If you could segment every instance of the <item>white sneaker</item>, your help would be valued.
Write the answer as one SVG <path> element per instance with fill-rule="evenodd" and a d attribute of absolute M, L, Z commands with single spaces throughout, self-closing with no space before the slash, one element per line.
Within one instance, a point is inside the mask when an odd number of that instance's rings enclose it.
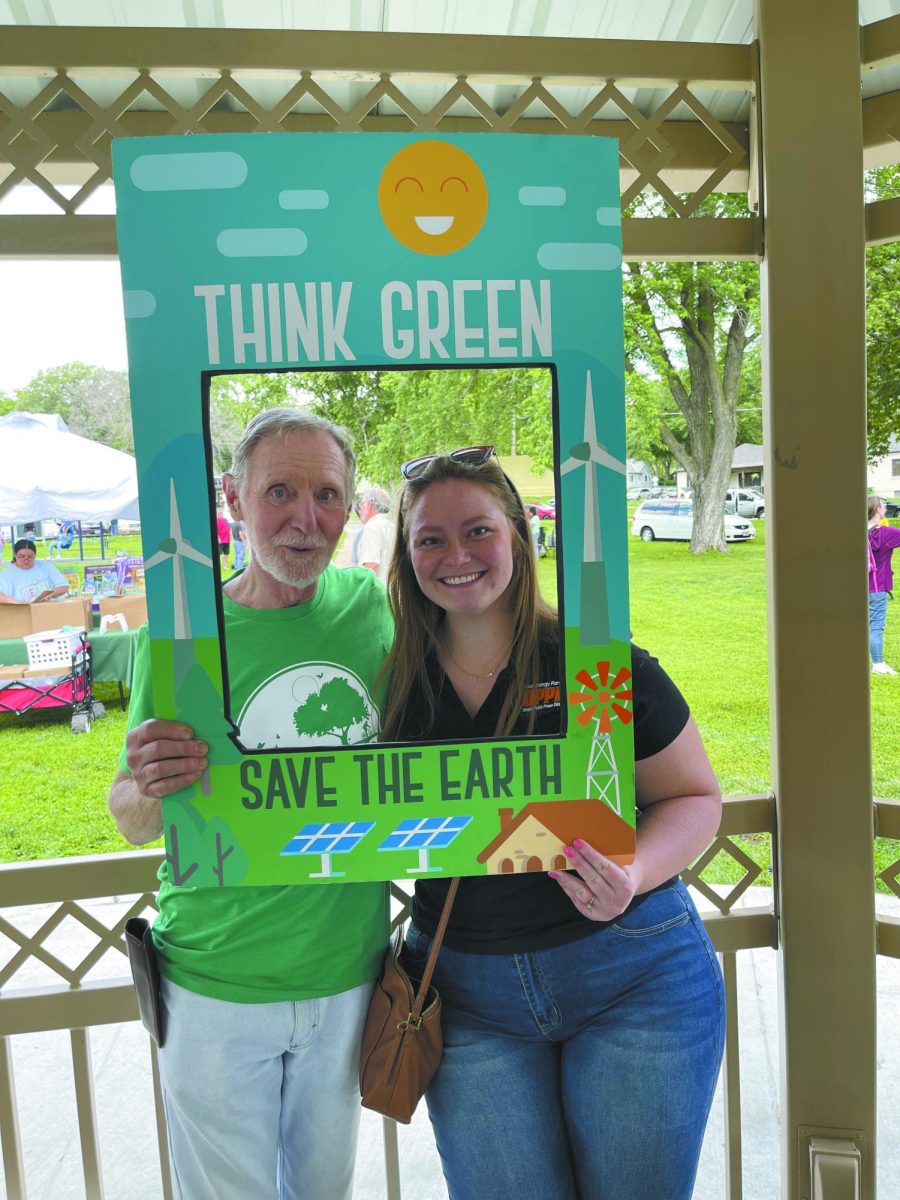
<path fill-rule="evenodd" d="M 886 675 L 896 675 L 899 673 L 884 661 L 872 664 L 872 673 Z"/>

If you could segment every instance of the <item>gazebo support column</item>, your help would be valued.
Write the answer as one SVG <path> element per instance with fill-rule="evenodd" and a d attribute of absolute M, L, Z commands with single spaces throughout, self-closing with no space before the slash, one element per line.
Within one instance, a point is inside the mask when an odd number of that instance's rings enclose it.
<path fill-rule="evenodd" d="M 821 1200 L 858 1194 L 834 1181 L 860 1174 L 860 1197 L 874 1198 L 875 1080 L 875 939 L 872 853 L 873 837 L 867 637 L 867 559 L 864 511 L 866 488 L 864 222 L 858 14 L 856 0 L 757 0 L 762 126 L 765 259 L 762 266 L 772 778 L 777 801 L 781 1028 L 783 1197 Z M 843 1156 L 825 1162 L 818 1186 L 810 1179 L 810 1152 L 823 1148 Z"/>

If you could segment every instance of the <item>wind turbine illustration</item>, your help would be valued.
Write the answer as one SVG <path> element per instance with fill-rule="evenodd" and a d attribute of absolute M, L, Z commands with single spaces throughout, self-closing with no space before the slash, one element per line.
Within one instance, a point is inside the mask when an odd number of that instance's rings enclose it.
<path fill-rule="evenodd" d="M 150 570 L 171 558 L 173 573 L 173 621 L 174 625 L 173 660 L 173 680 L 176 696 L 196 660 L 194 646 L 192 641 L 188 603 L 182 559 L 187 559 L 212 568 L 212 561 L 195 548 L 182 534 L 176 496 L 174 479 L 170 478 L 170 504 L 169 537 L 160 543 L 157 552 L 144 562 L 145 570 Z M 201 793 L 208 796 L 211 790 L 209 769 L 208 765 L 203 771 L 199 781 Z"/>
<path fill-rule="evenodd" d="M 168 559 L 172 559 L 173 577 L 173 613 L 175 642 L 191 640 L 191 631 L 187 594 L 182 560 L 187 559 L 212 568 L 212 560 L 199 551 L 182 535 L 174 481 L 170 477 L 170 508 L 169 537 L 160 543 L 157 552 L 144 562 L 145 570 L 152 569 Z"/>
<path fill-rule="evenodd" d="M 578 469 L 584 469 L 584 535 L 580 601 L 581 615 L 581 644 L 600 646 L 608 644 L 610 638 L 608 597 L 605 564 L 603 560 L 596 473 L 596 465 L 625 475 L 626 465 L 609 453 L 597 439 L 591 377 L 589 370 L 586 377 L 584 424 L 584 440 L 571 447 L 570 456 L 560 467 L 561 476 Z"/>

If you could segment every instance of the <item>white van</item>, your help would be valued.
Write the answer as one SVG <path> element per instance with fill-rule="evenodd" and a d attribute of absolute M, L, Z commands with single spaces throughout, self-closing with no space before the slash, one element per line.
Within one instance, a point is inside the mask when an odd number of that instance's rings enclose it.
<path fill-rule="evenodd" d="M 664 540 L 691 540 L 693 524 L 693 500 L 663 498 L 646 501 L 635 511 L 631 533 L 645 541 Z M 755 530 L 749 520 L 743 517 L 726 513 L 724 517 L 725 541 L 730 542 L 746 541 L 755 537 Z"/>

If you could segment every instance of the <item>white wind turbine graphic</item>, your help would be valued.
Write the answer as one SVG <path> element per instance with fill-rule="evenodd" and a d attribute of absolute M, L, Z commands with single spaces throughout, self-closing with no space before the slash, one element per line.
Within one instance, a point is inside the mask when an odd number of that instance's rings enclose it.
<path fill-rule="evenodd" d="M 160 543 L 157 552 L 144 562 L 145 570 L 151 569 L 168 559 L 172 559 L 173 575 L 173 596 L 174 640 L 179 641 L 190 641 L 191 633 L 187 595 L 184 577 L 183 559 L 188 559 L 212 568 L 212 561 L 192 546 L 190 542 L 182 536 L 176 496 L 174 480 L 170 478 L 170 508 L 169 537 Z"/>
<path fill-rule="evenodd" d="M 581 641 L 583 645 L 606 645 L 609 641 L 609 615 L 605 565 L 603 559 L 595 464 L 625 475 L 626 465 L 609 453 L 597 439 L 592 390 L 591 375 L 588 370 L 586 378 L 584 425 L 584 440 L 570 448 L 570 456 L 560 467 L 561 476 L 582 468 L 584 472 L 584 535 L 581 586 Z"/>

